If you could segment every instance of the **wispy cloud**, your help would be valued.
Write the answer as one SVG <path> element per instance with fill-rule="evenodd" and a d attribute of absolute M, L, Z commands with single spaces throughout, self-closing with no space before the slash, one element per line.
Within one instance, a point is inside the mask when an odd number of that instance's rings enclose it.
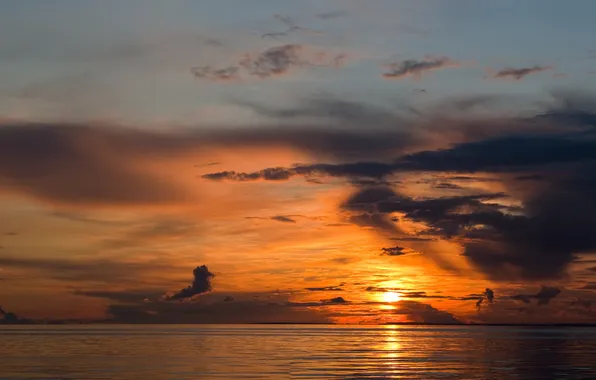
<path fill-rule="evenodd" d="M 490 71 L 490 73 L 492 78 L 500 79 L 511 78 L 517 81 L 523 79 L 527 76 L 533 74 L 538 73 L 552 69 L 552 66 L 542 66 L 534 65 L 536 66 L 521 68 L 507 68 L 494 72 Z"/>
<path fill-rule="evenodd" d="M 345 10 L 337 10 L 335 11 L 331 11 L 320 13 L 316 16 L 319 18 L 323 20 L 328 20 L 345 17 L 349 15 L 349 12 Z"/>
<path fill-rule="evenodd" d="M 239 66 L 231 66 L 223 68 L 217 69 L 210 66 L 203 66 L 201 67 L 193 67 L 191 70 L 192 73 L 196 78 L 212 80 L 213 81 L 232 81 L 240 79 L 239 74 Z"/>
<path fill-rule="evenodd" d="M 389 79 L 401 79 L 410 76 L 416 79 L 421 79 L 424 74 L 445 68 L 454 67 L 459 67 L 460 64 L 445 56 L 434 57 L 432 56 L 428 56 L 421 60 L 409 59 L 389 64 L 389 71 L 383 73 L 383 77 Z"/>
<path fill-rule="evenodd" d="M 273 220 L 284 223 L 296 223 L 296 220 L 291 218 L 292 217 L 281 215 L 271 217 L 272 221 Z"/>
<path fill-rule="evenodd" d="M 303 49 L 302 45 L 294 44 L 289 44 L 270 48 L 266 50 L 254 57 L 248 54 L 238 64 L 245 69 L 249 75 L 261 78 L 265 78 L 286 73 L 293 67 L 301 67 L 310 63 L 300 57 L 300 53 Z"/>
<path fill-rule="evenodd" d="M 192 67 L 191 72 L 195 78 L 204 80 L 229 82 L 241 79 L 244 75 L 264 79 L 284 75 L 297 68 L 305 68 L 326 67 L 339 68 L 343 66 L 348 55 L 344 53 L 338 53 L 332 54 L 328 51 L 312 49 L 300 44 L 285 44 L 268 48 L 258 53 L 247 53 L 236 62 L 226 67 L 216 68 L 209 65 Z M 288 32 L 265 33 L 262 37 L 278 38 Z"/>

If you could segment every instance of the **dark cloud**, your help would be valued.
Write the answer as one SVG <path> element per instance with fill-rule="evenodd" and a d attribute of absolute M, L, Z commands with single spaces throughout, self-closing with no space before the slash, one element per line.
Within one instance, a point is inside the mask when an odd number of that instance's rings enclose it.
<path fill-rule="evenodd" d="M 341 291 L 345 290 L 341 287 L 343 285 L 338 285 L 340 286 L 333 286 L 317 287 L 313 287 L 305 288 L 305 290 L 316 292 L 321 291 Z"/>
<path fill-rule="evenodd" d="M 423 291 L 402 291 L 404 290 L 398 292 L 401 298 L 410 299 L 447 299 L 451 298 L 449 296 L 437 295 L 438 294 L 433 295 Z"/>
<path fill-rule="evenodd" d="M 383 77 L 389 79 L 400 79 L 409 76 L 419 79 L 423 76 L 424 73 L 448 67 L 455 67 L 459 64 L 447 57 L 428 57 L 422 60 L 410 59 L 393 63 L 389 65 L 389 72 L 383 73 Z"/>
<path fill-rule="evenodd" d="M 0 308 L 0 314 L 2 317 L 0 320 L 0 324 L 15 324 L 22 323 L 26 322 L 26 321 L 17 316 L 15 313 L 11 312 L 6 312 L 1 306 Z"/>
<path fill-rule="evenodd" d="M 169 300 L 182 300 L 186 299 L 191 298 L 196 295 L 202 294 L 211 291 L 211 279 L 216 276 L 208 270 L 207 266 L 203 265 L 202 266 L 198 266 L 193 270 L 193 274 L 194 278 L 191 285 L 168 297 Z"/>
<path fill-rule="evenodd" d="M 166 181 L 162 181 L 155 175 L 140 168 L 134 167 L 129 163 L 134 157 L 134 153 L 120 150 L 113 145 L 109 145 L 110 140 L 124 140 L 120 143 L 131 143 L 129 131 L 102 130 L 83 127 L 59 125 L 2 125 L 0 129 L 0 184 L 4 189 L 26 193 L 49 201 L 82 204 L 128 203 L 135 204 L 161 204 L 186 199 L 187 196 L 183 190 Z M 151 149 L 150 145 L 155 144 L 154 149 L 160 151 L 158 140 L 150 141 L 154 136 L 150 132 L 139 136 L 147 141 L 139 141 L 137 149 Z"/>
<path fill-rule="evenodd" d="M 396 305 L 395 314 L 406 315 L 413 322 L 435 324 L 461 324 L 462 322 L 455 316 L 447 312 L 439 310 L 431 306 L 431 305 L 415 301 L 406 300 L 408 301 L 401 301 L 395 304 Z"/>
<path fill-rule="evenodd" d="M 399 246 L 395 246 L 393 247 L 381 248 L 381 255 L 384 256 L 402 256 L 408 254 L 411 250 L 408 248 Z"/>
<path fill-rule="evenodd" d="M 192 302 L 166 302 L 159 300 L 146 301 L 133 304 L 113 304 L 108 306 L 107 311 L 109 318 L 106 322 L 117 323 L 170 323 L 185 324 L 208 323 L 302 323 L 308 322 L 327 323 L 331 322 L 321 307 L 336 305 L 327 301 L 316 302 L 311 304 L 289 303 L 281 297 L 265 293 L 252 295 L 239 293 L 222 298 L 222 294 L 212 293 L 207 293 Z"/>
<path fill-rule="evenodd" d="M 536 300 L 538 306 L 546 305 L 550 303 L 551 300 L 558 296 L 562 292 L 559 288 L 548 286 L 542 286 L 539 292 L 535 294 L 520 294 L 511 296 L 512 299 L 521 301 L 528 304 L 532 300 Z"/>
<path fill-rule="evenodd" d="M 525 279 L 530 280 L 555 278 L 563 275 L 577 253 L 591 254 L 596 248 L 596 202 L 592 195 L 596 190 L 596 135 L 593 131 L 595 117 L 589 111 L 593 101 L 584 97 L 563 96 L 558 98 L 559 105 L 536 117 L 526 118 L 524 123 L 554 127 L 555 132 L 521 130 L 517 133 L 456 144 L 449 148 L 423 151 L 404 155 L 392 161 L 299 165 L 286 169 L 287 175 L 322 175 L 336 177 L 381 179 L 391 175 L 407 172 L 450 173 L 452 178 L 472 180 L 466 173 L 495 173 L 506 186 L 512 186 L 508 179 L 523 176 L 540 176 L 542 180 L 524 186 L 522 193 L 517 193 L 521 206 L 511 207 L 488 201 L 506 196 L 503 194 L 480 194 L 430 199 L 413 199 L 399 195 L 388 187 L 365 187 L 341 204 L 341 209 L 349 213 L 348 218 L 351 222 L 399 237 L 400 225 L 390 213 L 399 212 L 407 219 L 424 223 L 429 227 L 423 235 L 452 239 L 463 246 L 465 257 L 478 269 L 493 280 Z M 375 200 L 373 194 L 393 200 Z"/>
<path fill-rule="evenodd" d="M 206 148 L 251 146 L 256 149 L 283 146 L 300 150 L 321 157 L 340 157 L 391 150 L 394 133 L 371 133 L 362 131 L 326 130 L 311 126 L 302 126 L 298 128 L 252 128 L 236 130 L 182 130 L 159 132 L 103 125 L 45 124 L 0 124 L 0 186 L 1 190 L 24 194 L 49 202 L 76 205 L 157 205 L 192 201 L 193 197 L 170 180 L 146 169 L 147 165 L 137 165 L 138 161 L 181 156 Z M 267 179 L 287 178 L 283 170 L 265 170 L 252 178 L 260 176 Z M 227 172 L 213 178 L 232 176 L 232 172 Z M 234 178 L 249 180 L 252 176 L 238 176 Z"/>
<path fill-rule="evenodd" d="M 379 292 L 383 293 L 388 292 L 399 292 L 402 290 L 398 288 L 390 288 L 374 286 L 369 286 L 364 289 L 364 290 L 368 292 Z"/>
<path fill-rule="evenodd" d="M 492 304 L 495 298 L 493 289 L 487 288 L 486 288 L 484 292 L 481 294 L 473 294 L 466 297 L 460 298 L 458 299 L 463 300 L 476 300 L 476 306 L 478 310 L 480 310 L 482 305 L 485 301 L 490 304 Z"/>
<path fill-rule="evenodd" d="M 284 223 L 296 223 L 296 220 L 295 220 L 290 217 L 281 215 L 271 217 L 272 221 L 273 220 Z"/>
<path fill-rule="evenodd" d="M 542 175 L 539 175 L 535 174 L 533 175 L 524 175 L 516 177 L 515 179 L 519 181 L 539 181 L 544 179 Z"/>
<path fill-rule="evenodd" d="M 345 304 L 349 302 L 342 297 L 335 297 L 327 300 L 323 300 L 320 302 L 331 304 Z"/>
<path fill-rule="evenodd" d="M 548 66 L 540 66 L 536 65 L 536 66 L 524 68 L 506 68 L 496 72 L 492 74 L 492 78 L 507 78 L 509 77 L 515 80 L 520 80 L 528 75 L 541 72 L 552 69 L 552 67 Z"/>
<path fill-rule="evenodd" d="M 367 187 L 352 194 L 342 205 L 343 208 L 355 211 L 359 210 L 366 211 L 373 211 L 376 204 L 380 202 L 392 200 L 394 198 L 399 198 L 395 191 L 388 187 Z"/>
<path fill-rule="evenodd" d="M 299 165 L 289 168 L 269 168 L 258 172 L 248 173 L 222 172 L 205 175 L 204 178 L 211 179 L 253 180 L 258 179 L 286 179 L 295 175 L 312 176 L 321 175 L 333 177 L 358 177 L 383 178 L 398 172 L 426 171 L 471 173 L 480 172 L 509 172 L 535 170 L 548 165 L 563 164 L 596 160 L 596 136 L 589 134 L 578 136 L 566 134 L 545 136 L 512 136 L 459 144 L 452 148 L 432 151 L 424 151 L 403 156 L 392 163 L 376 162 L 358 162 L 342 164 L 325 164 Z M 270 172 L 278 175 L 272 176 L 266 174 Z M 508 154 L 503 156 L 505 148 Z"/>
<path fill-rule="evenodd" d="M 528 215 L 512 215 L 507 213 L 498 205 L 485 202 L 503 197 L 503 193 L 420 199 L 414 199 L 397 194 L 391 189 L 360 190 L 349 199 L 360 199 L 360 203 L 346 202 L 342 207 L 348 211 L 358 211 L 355 222 L 375 227 L 384 232 L 399 232 L 399 222 L 388 225 L 387 215 L 394 212 L 403 213 L 406 219 L 425 223 L 429 229 L 424 233 L 458 241 L 464 246 L 464 254 L 470 262 L 491 278 L 504 280 L 514 278 L 536 279 L 558 277 L 578 252 L 586 252 L 595 245 L 593 222 L 596 207 L 585 189 L 572 195 L 557 192 L 551 187 L 538 198 L 526 202 L 524 211 Z M 381 194 L 377 198 L 368 194 Z"/>
<path fill-rule="evenodd" d="M 535 169 L 541 166 L 586 161 L 596 159 L 596 136 L 589 134 L 580 135 L 568 134 L 555 134 L 547 136 L 529 135 L 522 135 L 502 137 L 475 142 L 459 144 L 452 148 L 433 151 L 425 151 L 404 156 L 398 160 L 393 170 L 428 171 L 465 172 L 471 173 L 481 171 L 492 172 L 521 171 Z M 507 155 L 502 154 L 505 148 L 507 151 Z"/>
<path fill-rule="evenodd" d="M 443 183 L 440 183 L 433 185 L 433 187 L 438 189 L 455 190 L 460 190 L 464 189 L 464 188 L 458 185 L 451 183 L 441 182 Z"/>
<path fill-rule="evenodd" d="M 495 297 L 494 292 L 492 289 L 488 288 L 485 289 L 485 294 L 486 298 L 489 303 L 493 303 Z"/>
<path fill-rule="evenodd" d="M 226 171 L 206 174 L 201 177 L 212 180 L 221 180 L 223 179 L 237 181 L 272 180 L 286 180 L 296 175 L 309 176 L 351 177 L 363 177 L 382 178 L 392 173 L 395 169 L 395 165 L 375 162 L 358 162 L 356 163 L 340 164 L 336 165 L 330 164 L 296 165 L 290 168 L 277 167 L 273 168 L 267 168 L 257 172 L 247 173 L 231 171 Z"/>

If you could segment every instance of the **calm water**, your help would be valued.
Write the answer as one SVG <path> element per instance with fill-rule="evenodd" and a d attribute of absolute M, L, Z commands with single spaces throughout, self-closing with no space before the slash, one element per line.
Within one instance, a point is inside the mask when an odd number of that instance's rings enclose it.
<path fill-rule="evenodd" d="M 128 326 L 0 326 L 0 380 L 36 379 L 69 379 L 84 380 L 107 379 L 144 380 L 187 379 L 292 379 L 583 379 L 596 378 L 596 329 L 582 328 L 430 327 L 392 327 L 224 325 Z"/>

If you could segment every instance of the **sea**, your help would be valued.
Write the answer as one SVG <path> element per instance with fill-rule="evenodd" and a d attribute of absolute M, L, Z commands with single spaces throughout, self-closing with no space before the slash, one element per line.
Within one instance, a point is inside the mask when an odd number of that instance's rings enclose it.
<path fill-rule="evenodd" d="M 100 380 L 283 379 L 493 379 L 503 380 L 524 379 L 596 379 L 596 328 L 575 327 L 433 326 L 355 326 L 331 325 L 40 325 L 0 326 L 0 380 L 34 379 L 39 380 Z"/>

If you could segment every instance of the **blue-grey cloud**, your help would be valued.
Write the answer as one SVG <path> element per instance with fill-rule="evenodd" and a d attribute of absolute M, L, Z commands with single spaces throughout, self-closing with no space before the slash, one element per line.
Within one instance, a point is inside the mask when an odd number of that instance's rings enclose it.
<path fill-rule="evenodd" d="M 449 67 L 456 67 L 460 65 L 449 58 L 444 56 L 438 57 L 427 57 L 421 60 L 409 59 L 398 62 L 392 63 L 389 66 L 389 71 L 383 73 L 383 77 L 389 79 L 401 79 L 408 76 L 410 76 L 420 80 L 425 73 Z"/>
<path fill-rule="evenodd" d="M 540 66 L 536 65 L 531 67 L 517 68 L 506 68 L 498 71 L 492 74 L 492 78 L 511 78 L 515 80 L 520 80 L 531 74 L 542 72 L 547 70 L 551 70 L 553 68 L 550 66 Z"/>

